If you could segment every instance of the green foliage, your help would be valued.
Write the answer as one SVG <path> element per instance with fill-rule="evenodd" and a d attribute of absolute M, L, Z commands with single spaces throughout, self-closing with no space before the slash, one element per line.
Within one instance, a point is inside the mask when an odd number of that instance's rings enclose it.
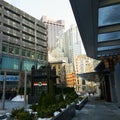
<path fill-rule="evenodd" d="M 34 110 L 32 111 L 37 111 L 37 106 L 39 105 L 35 104 L 32 104 L 30 107 L 30 109 Z"/>
<path fill-rule="evenodd" d="M 35 115 L 31 114 L 28 112 L 23 109 L 25 108 L 20 108 L 22 109 L 13 109 L 11 113 L 11 119 L 14 119 L 15 118 L 19 120 L 35 120 Z"/>
<path fill-rule="evenodd" d="M 64 94 L 75 92 L 74 89 L 74 87 L 65 87 L 63 91 L 64 91 Z"/>
<path fill-rule="evenodd" d="M 25 94 L 24 93 L 24 87 L 20 87 L 18 93 L 21 95 Z M 31 89 L 31 88 L 27 87 L 26 91 L 28 95 L 29 93 L 30 95 Z"/>
<path fill-rule="evenodd" d="M 42 118 L 47 117 L 52 117 L 54 112 L 56 111 L 60 111 L 61 108 L 65 108 L 67 104 L 71 104 L 69 103 L 74 102 L 77 97 L 78 97 L 76 93 L 73 89 L 74 88 L 66 88 L 65 93 L 64 93 L 66 96 L 65 101 L 63 98 L 63 94 L 61 93 L 58 95 L 57 96 L 55 99 L 55 95 L 54 90 L 51 86 L 49 89 L 51 88 L 52 89 L 48 92 L 50 93 L 45 93 L 43 90 L 43 93 L 42 91 L 40 95 L 38 104 L 32 104 L 30 107 L 32 110 L 37 112 L 38 113 L 37 116 Z M 20 109 L 18 110 L 16 109 L 12 111 L 12 117 L 15 117 L 15 115 L 17 119 L 18 118 L 20 120 L 34 120 L 34 116 L 30 116 L 33 115 L 28 113 L 29 112 L 24 111 L 24 109 Z M 51 84 L 52 86 L 52 83 Z"/>
<path fill-rule="evenodd" d="M 20 87 L 18 93 L 21 95 L 25 94 L 24 93 L 24 87 Z"/>
<path fill-rule="evenodd" d="M 57 103 L 58 102 L 60 102 L 64 100 L 63 98 L 63 94 L 59 94 L 58 99 Z"/>
<path fill-rule="evenodd" d="M 41 109 L 36 112 L 38 112 L 38 116 L 42 118 L 47 117 L 52 117 L 53 115 L 53 113 L 52 108 L 49 107 L 45 109 Z"/>
<path fill-rule="evenodd" d="M 73 91 L 74 92 L 68 93 L 67 92 L 66 97 L 65 101 L 68 103 L 70 103 L 74 101 L 78 98 L 77 94 Z"/>
<path fill-rule="evenodd" d="M 54 87 L 53 82 L 52 80 L 49 80 L 49 94 L 48 92 L 49 99 L 51 104 L 54 104 L 55 100 L 55 91 Z"/>
<path fill-rule="evenodd" d="M 49 95 L 47 94 L 43 91 L 40 95 L 40 96 L 38 104 L 39 108 L 42 108 L 40 109 L 44 108 L 43 109 L 45 108 L 49 106 L 51 104 L 49 99 Z"/>

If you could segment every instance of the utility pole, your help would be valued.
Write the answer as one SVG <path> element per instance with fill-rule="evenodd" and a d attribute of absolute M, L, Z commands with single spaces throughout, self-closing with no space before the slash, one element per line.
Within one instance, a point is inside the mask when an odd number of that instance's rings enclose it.
<path fill-rule="evenodd" d="M 6 82 L 6 71 L 4 71 L 4 75 L 3 86 L 3 90 L 2 103 L 2 108 L 4 111 L 5 107 L 5 94 Z"/>

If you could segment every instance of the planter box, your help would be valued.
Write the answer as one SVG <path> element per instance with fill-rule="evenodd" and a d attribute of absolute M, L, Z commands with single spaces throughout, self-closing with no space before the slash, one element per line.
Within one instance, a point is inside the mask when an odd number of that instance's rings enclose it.
<path fill-rule="evenodd" d="M 80 101 L 80 103 L 75 105 L 75 108 L 78 110 L 82 109 L 84 106 L 88 101 L 88 97 L 86 97 Z"/>
<path fill-rule="evenodd" d="M 75 104 L 71 104 L 69 107 L 56 116 L 51 119 L 52 120 L 66 120 L 67 117 L 67 120 L 72 120 L 72 119 L 75 115 Z"/>

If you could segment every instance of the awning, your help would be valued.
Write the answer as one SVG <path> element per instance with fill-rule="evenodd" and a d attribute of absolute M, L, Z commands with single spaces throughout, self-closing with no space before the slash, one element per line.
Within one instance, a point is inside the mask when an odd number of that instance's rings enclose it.
<path fill-rule="evenodd" d="M 99 82 L 100 81 L 100 77 L 101 73 L 97 72 L 88 72 L 90 73 L 85 73 L 77 74 L 77 76 L 83 78 L 85 80 L 90 81 Z"/>

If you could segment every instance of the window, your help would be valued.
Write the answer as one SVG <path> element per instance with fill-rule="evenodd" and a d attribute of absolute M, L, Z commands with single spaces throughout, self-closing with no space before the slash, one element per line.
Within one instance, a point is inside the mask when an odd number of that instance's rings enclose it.
<path fill-rule="evenodd" d="M 115 45 L 113 46 L 108 46 L 102 47 L 98 47 L 98 51 L 109 50 L 116 49 L 120 49 L 120 45 Z"/>
<path fill-rule="evenodd" d="M 60 67 L 62 66 L 58 65 L 58 69 L 62 68 Z"/>
<path fill-rule="evenodd" d="M 36 55 L 36 59 L 40 59 L 40 54 L 38 52 Z"/>
<path fill-rule="evenodd" d="M 86 84 L 85 80 L 82 80 L 82 85 L 85 85 Z"/>
<path fill-rule="evenodd" d="M 26 50 L 24 49 L 22 49 L 22 56 L 26 56 L 25 55 Z"/>
<path fill-rule="evenodd" d="M 27 57 L 30 57 L 30 51 L 28 50 L 26 50 L 26 53 Z"/>
<path fill-rule="evenodd" d="M 3 44 L 2 47 L 2 51 L 4 52 L 8 52 L 8 45 L 7 44 Z"/>
<path fill-rule="evenodd" d="M 14 54 L 14 46 L 9 46 L 9 53 Z"/>
<path fill-rule="evenodd" d="M 33 51 L 31 54 L 31 58 L 34 59 L 35 57 L 35 53 Z"/>
<path fill-rule="evenodd" d="M 19 48 L 17 47 L 15 47 L 15 54 L 19 55 Z"/>
<path fill-rule="evenodd" d="M 120 39 L 120 31 L 116 31 L 118 32 L 114 32 L 101 34 L 98 35 L 98 42 L 101 42 L 115 40 Z"/>
<path fill-rule="evenodd" d="M 108 7 L 99 8 L 99 9 L 98 13 L 99 11 L 98 15 L 99 13 L 98 20 L 98 26 L 102 26 L 111 25 L 115 24 L 120 23 L 120 4 L 116 4 L 118 5 L 106 6 Z"/>

